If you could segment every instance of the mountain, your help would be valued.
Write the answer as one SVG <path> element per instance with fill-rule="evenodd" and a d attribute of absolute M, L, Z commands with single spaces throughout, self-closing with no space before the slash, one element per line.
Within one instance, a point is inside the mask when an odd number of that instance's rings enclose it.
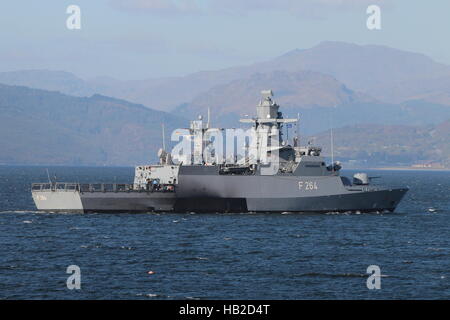
<path fill-rule="evenodd" d="M 186 126 L 186 120 L 177 116 L 125 101 L 100 95 L 94 95 L 90 97 L 76 97 L 54 92 L 18 86 L 0 85 L 0 149 L 0 164 L 47 164 L 70 165 L 136 165 L 156 161 L 156 152 L 161 145 L 161 123 L 166 124 L 166 137 L 174 129 Z M 375 164 L 413 163 L 423 161 L 435 161 L 450 167 L 450 121 L 442 122 L 442 117 L 439 125 L 413 125 L 412 120 L 433 116 L 436 123 L 442 112 L 442 106 L 436 105 L 425 109 L 414 104 L 399 106 L 377 105 L 375 101 L 334 107 L 311 107 L 301 108 L 302 112 L 300 119 L 302 137 L 309 132 L 317 133 L 310 137 L 315 143 L 324 147 L 324 153 L 327 154 L 330 141 L 329 125 L 334 125 L 335 157 L 342 160 L 363 159 Z M 285 101 L 294 101 L 298 98 L 291 93 L 285 92 Z M 386 124 L 369 124 L 381 120 L 387 116 L 392 120 Z M 342 95 L 344 100 L 352 96 L 353 92 L 349 91 L 347 95 Z M 296 79 L 297 75 L 287 74 L 288 79 Z M 405 121 L 403 125 L 396 124 L 400 121 Z M 446 118 L 450 119 L 450 112 Z"/>
<path fill-rule="evenodd" d="M 185 121 L 176 116 L 122 100 L 99 95 L 88 97 L 76 97 L 54 92 L 18 86 L 0 85 L 0 149 L 0 164 L 55 164 L 78 165 L 134 165 L 156 161 L 156 152 L 161 145 L 161 123 L 165 123 L 168 132 L 185 125 Z"/>
<path fill-rule="evenodd" d="M 0 118 L 0 163 L 104 165 L 131 165 L 155 160 L 155 152 L 161 144 L 161 122 L 165 123 L 168 131 L 187 124 L 182 117 L 191 118 L 201 114 L 205 115 L 210 107 L 213 126 L 237 127 L 239 118 L 245 115 L 253 116 L 261 89 L 272 89 L 285 117 L 295 117 L 300 114 L 300 133 L 327 141 L 326 129 L 336 127 L 337 138 L 345 142 L 335 149 L 341 157 L 365 157 L 379 162 L 396 159 L 423 160 L 435 158 L 445 162 L 449 139 L 446 119 L 450 119 L 450 67 L 436 62 L 424 55 L 377 45 L 357 45 L 348 43 L 327 41 L 308 49 L 297 49 L 265 62 L 213 71 L 203 71 L 184 76 L 137 80 L 119 80 L 107 77 L 82 79 L 69 72 L 44 70 L 29 70 L 10 72 L 0 72 Z"/>
<path fill-rule="evenodd" d="M 362 160 L 370 165 L 385 165 L 389 166 L 400 165 L 409 165 L 417 163 L 431 163 L 438 164 L 445 167 L 450 168 L 450 119 L 436 125 L 422 126 L 400 125 L 361 125 L 347 126 L 333 130 L 334 152 L 334 158 L 345 161 L 352 160 Z M 326 131 L 307 138 L 316 144 L 323 147 L 323 154 L 330 157 L 330 131 Z"/>
<path fill-rule="evenodd" d="M 450 66 L 438 63 L 425 55 L 378 45 L 362 45 L 340 42 L 325 41 L 314 47 L 302 50 L 294 50 L 273 60 L 255 65 L 258 69 L 285 70 L 312 70 L 333 76 L 351 89 L 367 93 L 377 99 L 391 103 L 398 103 L 408 100 L 413 100 L 416 96 L 439 92 L 449 92 L 450 86 Z M 450 101 L 445 102 L 450 105 Z"/>
<path fill-rule="evenodd" d="M 450 66 L 438 63 L 425 55 L 378 45 L 359 45 L 342 42 L 325 41 L 309 49 L 297 49 L 270 60 L 246 66 L 234 67 L 216 71 L 200 72 L 174 79 L 164 84 L 164 87 L 171 83 L 176 83 L 179 88 L 189 86 L 192 99 L 216 86 L 221 85 L 259 73 L 269 73 L 275 71 L 297 72 L 302 71 L 312 71 L 331 76 L 351 90 L 369 95 L 376 99 L 386 103 L 399 103 L 411 100 L 421 99 L 425 101 L 450 106 Z M 184 96 L 184 102 L 189 102 L 189 96 Z"/>
<path fill-rule="evenodd" d="M 105 95 L 116 97 L 150 106 L 155 109 L 165 111 L 170 111 L 175 107 L 185 102 L 189 101 L 197 94 L 209 88 L 213 83 L 223 83 L 219 79 L 207 78 L 205 79 L 194 74 L 189 76 L 138 80 L 122 81 L 113 79 L 97 78 L 90 79 L 87 81 L 95 91 Z"/>
<path fill-rule="evenodd" d="M 381 102 L 393 104 L 416 100 L 450 106 L 450 66 L 438 63 L 424 55 L 378 45 L 359 45 L 342 42 L 325 41 L 309 49 L 297 49 L 264 62 L 212 71 L 203 71 L 179 77 L 171 77 L 139 80 L 123 81 L 105 77 L 100 77 L 83 80 L 69 73 L 41 70 L 0 73 L 0 83 L 27 86 L 79 96 L 87 96 L 97 93 L 140 103 L 155 109 L 167 111 L 185 103 L 190 103 L 199 96 L 215 87 L 227 84 L 234 81 L 248 78 L 255 74 L 269 74 L 275 71 L 295 72 L 312 71 L 331 76 L 351 90 L 368 95 Z"/>
<path fill-rule="evenodd" d="M 260 89 L 265 88 L 273 88 L 275 95 L 274 99 L 280 106 L 284 116 L 296 118 L 299 113 L 301 121 L 301 129 L 303 134 L 314 134 L 327 129 L 332 125 L 338 127 L 361 123 L 419 125 L 433 124 L 441 122 L 443 118 L 450 117 L 450 108 L 421 100 L 407 101 L 400 105 L 381 102 L 361 92 L 355 92 L 331 76 L 316 72 L 308 71 L 287 72 L 283 71 L 274 71 L 266 73 L 259 73 L 224 84 L 216 86 L 194 98 L 191 103 L 184 104 L 175 109 L 173 114 L 181 115 L 187 118 L 195 118 L 199 115 L 207 115 L 207 110 L 210 106 L 212 123 L 215 126 L 234 127 L 238 124 L 238 120 L 246 115 L 255 116 L 255 107 L 260 99 Z"/>
<path fill-rule="evenodd" d="M 200 113 L 205 113 L 209 106 L 214 114 L 221 115 L 229 113 L 253 114 L 255 111 L 255 107 L 260 98 L 260 90 L 266 88 L 271 88 L 276 94 L 277 102 L 283 106 L 283 111 L 293 107 L 307 108 L 320 107 L 326 107 L 357 102 L 374 102 L 374 99 L 366 95 L 351 90 L 337 80 L 330 76 L 315 72 L 309 71 L 292 72 L 280 71 L 274 71 L 267 73 L 255 73 L 248 77 L 235 80 L 223 85 L 218 85 L 204 92 L 197 96 L 189 103 L 189 107 L 183 109 L 191 114 Z"/>
<path fill-rule="evenodd" d="M 422 99 L 428 102 L 437 102 L 435 96 L 439 97 L 439 103 L 450 107 L 450 66 L 438 63 L 425 55 L 377 45 L 359 45 L 341 42 L 326 41 L 308 49 L 294 50 L 271 60 L 246 66 L 241 66 L 215 71 L 199 72 L 183 77 L 169 79 L 154 86 L 147 87 L 148 95 L 157 96 L 158 103 L 170 109 L 178 101 L 179 103 L 188 102 L 192 99 L 216 86 L 223 85 L 239 79 L 247 78 L 254 74 L 278 71 L 294 72 L 305 71 L 313 71 L 331 76 L 351 90 L 363 93 L 383 102 L 390 103 L 399 103 L 410 100 Z M 165 101 L 160 94 L 166 92 L 172 93 L 170 101 Z"/>
<path fill-rule="evenodd" d="M 169 110 L 178 105 L 189 102 L 196 97 L 216 86 L 223 85 L 236 80 L 249 77 L 254 74 L 276 71 L 296 72 L 301 71 L 313 71 L 331 76 L 352 90 L 366 94 L 387 103 L 399 103 L 410 100 L 422 99 L 427 102 L 437 103 L 450 106 L 450 66 L 438 63 L 425 55 L 378 45 L 359 45 L 342 42 L 325 41 L 309 49 L 296 49 L 270 60 L 250 65 L 233 67 L 215 71 L 203 71 L 180 77 L 123 82 L 108 86 L 101 87 L 101 82 L 92 81 L 103 93 L 121 97 L 156 107 L 162 110 Z"/>
<path fill-rule="evenodd" d="M 24 86 L 39 89 L 54 91 L 58 91 L 69 95 L 80 96 L 90 96 L 96 92 L 92 86 L 82 79 L 69 72 L 62 71 L 40 70 L 20 70 L 22 71 L 4 72 L 0 72 L 0 83 L 10 85 Z"/>

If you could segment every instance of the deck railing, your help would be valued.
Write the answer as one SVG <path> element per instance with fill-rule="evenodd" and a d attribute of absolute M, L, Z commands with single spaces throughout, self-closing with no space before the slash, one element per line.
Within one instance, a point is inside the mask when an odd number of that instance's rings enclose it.
<path fill-rule="evenodd" d="M 170 192 L 174 191 L 174 185 L 160 185 L 158 189 L 146 189 L 133 184 L 102 183 L 87 184 L 79 183 L 70 183 L 58 182 L 56 183 L 32 183 L 32 191 L 62 191 L 73 192 L 77 191 L 84 192 L 130 192 L 153 191 L 159 191 Z"/>
<path fill-rule="evenodd" d="M 77 183 L 33 183 L 32 186 L 32 191 L 74 191 L 79 190 L 79 184 Z"/>

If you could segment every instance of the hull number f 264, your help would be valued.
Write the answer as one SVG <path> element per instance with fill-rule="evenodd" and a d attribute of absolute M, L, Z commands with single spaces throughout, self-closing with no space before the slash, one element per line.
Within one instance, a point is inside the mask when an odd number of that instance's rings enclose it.
<path fill-rule="evenodd" d="M 299 180 L 298 185 L 299 190 L 309 191 L 314 190 L 318 190 L 318 186 L 316 181 L 300 181 Z"/>

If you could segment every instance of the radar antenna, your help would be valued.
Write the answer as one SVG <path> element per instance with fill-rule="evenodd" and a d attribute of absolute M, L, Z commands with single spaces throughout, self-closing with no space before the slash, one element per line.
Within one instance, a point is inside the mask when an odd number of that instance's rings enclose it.
<path fill-rule="evenodd" d="M 48 168 L 46 168 L 46 170 L 48 178 L 49 183 L 52 184 L 52 183 L 49 173 Z"/>
<path fill-rule="evenodd" d="M 210 127 L 210 107 L 208 107 L 208 108 L 207 112 L 208 110 L 207 119 L 207 129 L 211 128 Z"/>
<path fill-rule="evenodd" d="M 330 137 L 331 155 L 331 160 L 332 172 L 334 172 L 334 144 L 333 127 L 333 111 L 336 106 L 335 104 L 334 108 L 331 109 L 330 116 Z"/>
<path fill-rule="evenodd" d="M 165 127 L 163 122 L 162 125 L 162 146 L 163 150 L 166 150 L 165 145 Z"/>

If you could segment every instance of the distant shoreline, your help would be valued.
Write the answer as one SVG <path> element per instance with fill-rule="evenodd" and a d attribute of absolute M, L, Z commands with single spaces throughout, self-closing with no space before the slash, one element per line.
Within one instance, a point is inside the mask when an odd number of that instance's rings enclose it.
<path fill-rule="evenodd" d="M 385 171 L 392 170 L 413 171 L 450 171 L 450 168 L 422 168 L 404 167 L 377 167 L 375 168 L 370 168 L 370 170 L 387 170 Z"/>

